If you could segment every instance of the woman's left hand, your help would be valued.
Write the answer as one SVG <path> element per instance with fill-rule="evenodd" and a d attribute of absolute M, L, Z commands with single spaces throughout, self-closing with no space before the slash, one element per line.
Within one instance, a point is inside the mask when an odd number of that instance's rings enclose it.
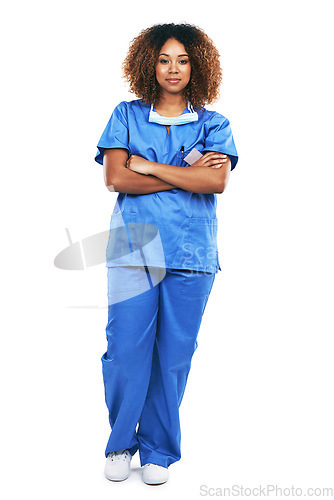
<path fill-rule="evenodd" d="M 127 161 L 126 166 L 128 169 L 141 174 L 149 175 L 150 173 L 150 161 L 144 158 L 137 155 L 131 155 Z"/>

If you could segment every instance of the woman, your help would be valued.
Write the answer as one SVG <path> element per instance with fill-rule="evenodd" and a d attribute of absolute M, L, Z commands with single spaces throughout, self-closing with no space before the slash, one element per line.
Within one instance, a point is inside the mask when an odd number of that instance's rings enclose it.
<path fill-rule="evenodd" d="M 221 77 L 218 51 L 205 33 L 196 26 L 173 23 L 153 26 L 144 30 L 133 40 L 123 65 L 124 75 L 138 99 L 122 102 L 115 108 L 98 144 L 97 162 L 104 165 L 105 183 L 109 190 L 119 192 L 111 219 L 110 234 L 107 248 L 108 294 L 107 352 L 102 356 L 103 375 L 111 432 L 105 452 L 107 458 L 105 472 L 107 479 L 118 481 L 126 479 L 129 474 L 131 458 L 138 449 L 145 484 L 162 484 L 168 480 L 168 466 L 181 458 L 179 408 L 184 392 L 202 318 L 216 274 L 220 269 L 217 246 L 216 193 L 222 193 L 226 187 L 230 171 L 235 167 L 238 159 L 229 121 L 219 113 L 205 109 L 204 105 L 217 99 Z"/>

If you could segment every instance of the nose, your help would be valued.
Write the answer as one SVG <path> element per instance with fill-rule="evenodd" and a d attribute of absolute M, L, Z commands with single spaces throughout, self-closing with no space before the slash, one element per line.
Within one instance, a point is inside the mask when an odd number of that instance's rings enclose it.
<path fill-rule="evenodd" d="M 177 63 L 175 60 L 173 63 L 172 61 L 169 68 L 169 72 L 172 73 L 178 73 Z"/>

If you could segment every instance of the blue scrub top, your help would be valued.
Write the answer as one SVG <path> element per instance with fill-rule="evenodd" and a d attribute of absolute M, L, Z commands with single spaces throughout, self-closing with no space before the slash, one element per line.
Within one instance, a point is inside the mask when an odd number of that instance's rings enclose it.
<path fill-rule="evenodd" d="M 189 269 L 216 273 L 221 269 L 218 255 L 217 240 L 217 231 L 218 223 L 216 215 L 217 195 L 196 193 L 177 188 L 148 194 L 135 194 L 119 193 L 111 216 L 110 233 L 106 254 L 106 267 L 114 267 L 128 265 L 145 265 L 155 267 Z M 148 121 L 151 104 L 144 104 L 142 100 L 136 99 L 129 102 L 123 101 L 116 106 L 97 145 L 98 151 L 95 157 L 96 162 L 103 165 L 104 149 L 115 148 L 127 149 L 129 156 L 136 155 L 143 157 L 150 161 L 183 167 L 189 166 L 183 159 L 195 148 L 200 152 L 215 151 L 229 155 L 232 171 L 237 164 L 238 156 L 228 119 L 216 111 L 198 110 L 198 121 L 179 125 L 171 125 L 168 134 L 166 126 Z M 190 113 L 187 107 L 183 113 Z"/>

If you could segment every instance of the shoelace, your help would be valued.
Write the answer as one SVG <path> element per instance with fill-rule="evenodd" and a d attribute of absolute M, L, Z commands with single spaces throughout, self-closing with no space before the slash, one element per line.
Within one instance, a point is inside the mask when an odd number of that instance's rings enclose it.
<path fill-rule="evenodd" d="M 109 455 L 108 456 L 112 459 L 110 460 L 114 461 L 114 458 L 119 459 L 123 458 L 123 460 L 127 460 L 127 456 L 129 455 L 129 451 L 126 449 L 122 450 L 120 450 L 109 453 Z"/>

